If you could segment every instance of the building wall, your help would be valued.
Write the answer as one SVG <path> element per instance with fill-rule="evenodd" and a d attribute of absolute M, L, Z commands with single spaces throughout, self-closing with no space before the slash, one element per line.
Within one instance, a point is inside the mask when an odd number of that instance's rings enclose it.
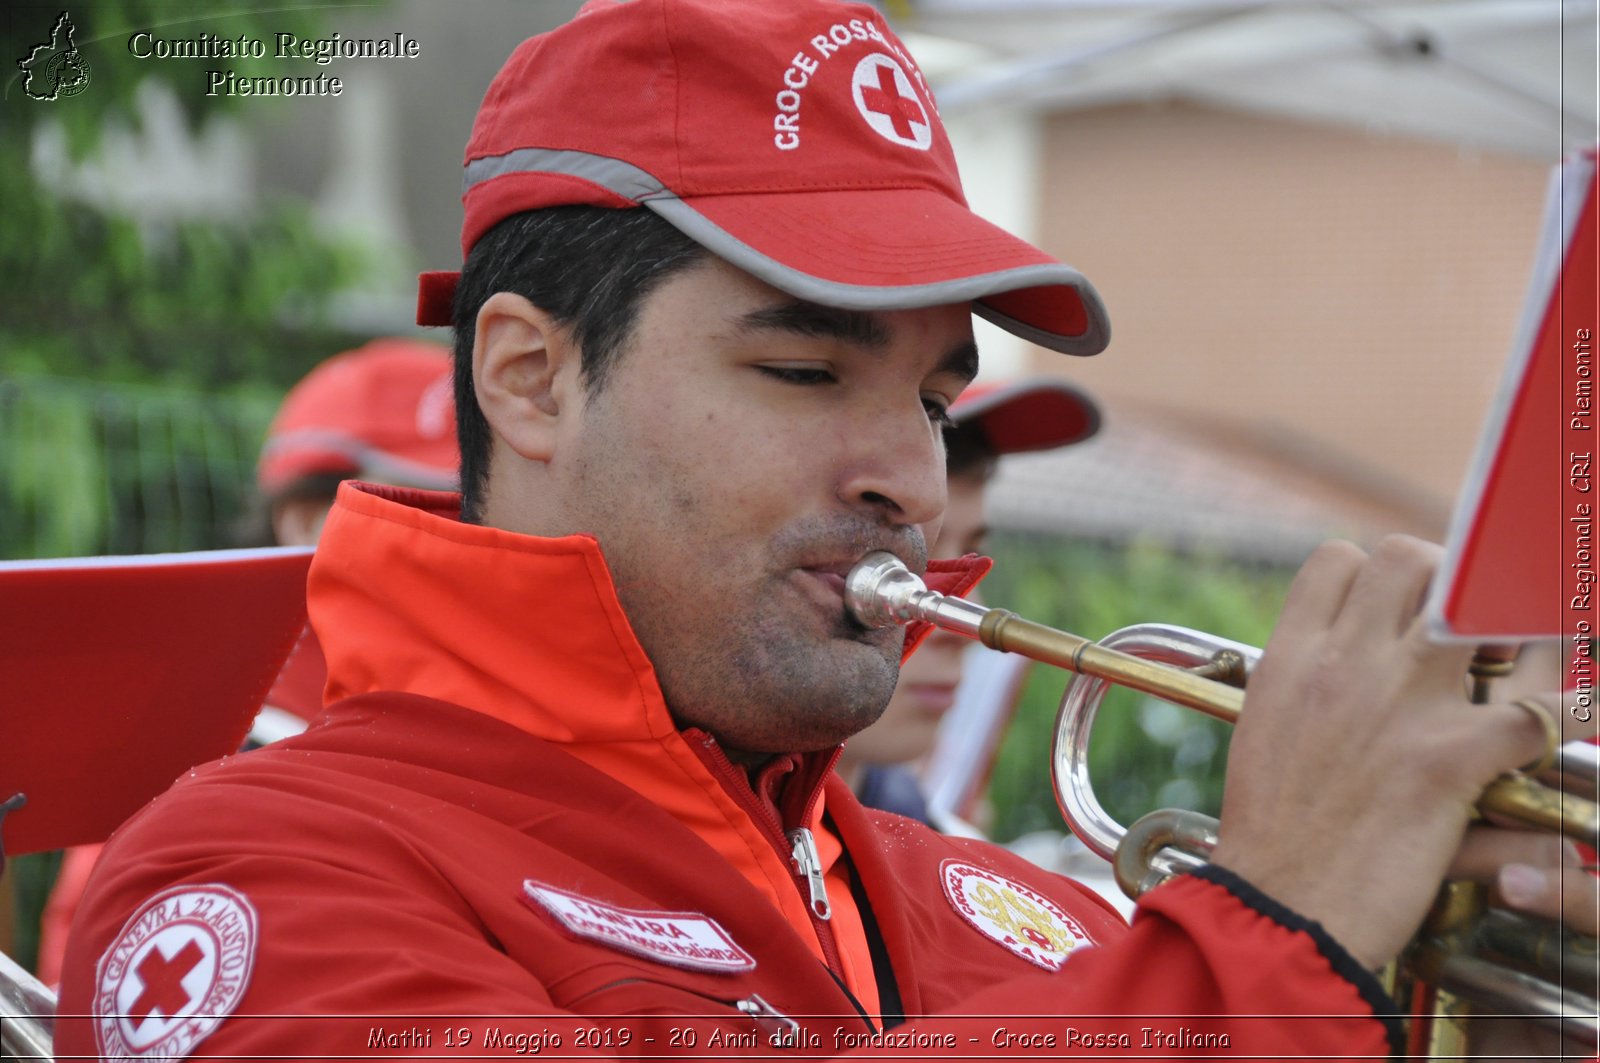
<path fill-rule="evenodd" d="M 1045 246 L 1086 273 L 1101 291 L 1113 320 L 1113 343 L 1104 355 L 1079 362 L 1036 350 L 1033 368 L 1070 375 L 1106 398 L 1113 418 L 1119 395 L 1304 433 L 1309 441 L 1447 505 L 1456 493 L 1510 346 L 1530 272 L 1548 174 L 1547 163 L 1186 104 L 1120 106 L 1053 115 L 1045 123 L 1039 236 Z"/>

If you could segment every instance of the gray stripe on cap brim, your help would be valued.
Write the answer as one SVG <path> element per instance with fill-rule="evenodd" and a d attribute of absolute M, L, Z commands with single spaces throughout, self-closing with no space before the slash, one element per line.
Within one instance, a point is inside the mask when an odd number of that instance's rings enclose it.
<path fill-rule="evenodd" d="M 1084 303 L 1090 325 L 1086 333 L 1076 337 L 1066 337 L 1022 322 L 980 301 L 974 301 L 972 312 L 998 327 L 1023 339 L 1059 353 L 1083 357 L 1099 354 L 1110 344 L 1109 320 L 1097 292 L 1085 283 L 1072 285 Z M 1004 288 L 990 294 L 1016 289 Z"/>
<path fill-rule="evenodd" d="M 375 479 L 396 485 L 438 490 L 453 490 L 457 485 L 457 473 L 387 452 L 346 433 L 325 429 L 307 428 L 293 430 L 269 439 L 262 449 L 261 461 L 265 463 L 286 451 L 312 450 L 339 455 L 349 462 L 359 478 Z"/>
<path fill-rule="evenodd" d="M 664 183 L 646 171 L 619 159 L 581 151 L 535 148 L 522 148 L 502 155 L 475 159 L 466 165 L 463 177 L 463 196 L 477 185 L 499 177 L 521 173 L 555 173 L 585 180 L 630 200 L 641 201 L 651 197 L 670 194 Z"/>
<path fill-rule="evenodd" d="M 463 193 L 488 180 L 523 172 L 554 173 L 580 178 L 624 198 L 644 204 L 709 251 L 767 283 L 798 298 L 851 310 L 893 310 L 971 302 L 975 313 L 1014 335 L 1052 350 L 1076 356 L 1091 356 L 1102 352 L 1110 341 L 1109 321 L 1097 292 L 1079 272 L 1062 263 L 1034 264 L 938 282 L 906 285 L 858 285 L 832 281 L 792 268 L 760 252 L 707 219 L 647 171 L 619 159 L 581 151 L 524 147 L 502 155 L 475 159 L 465 167 Z M 1024 323 L 981 302 L 984 297 L 1022 289 L 1059 285 L 1074 289 L 1082 303 L 1089 327 L 1082 335 L 1067 336 Z"/>
<path fill-rule="evenodd" d="M 656 198 L 644 204 L 719 257 L 788 294 L 825 305 L 854 310 L 900 310 L 972 301 L 974 312 L 1007 331 L 1052 350 L 1084 357 L 1100 353 L 1109 342 L 1109 328 L 1100 298 L 1082 275 L 1065 264 L 1036 264 L 937 282 L 907 285 L 857 285 L 826 280 L 794 269 L 763 254 L 718 226 L 680 199 Z M 1019 321 L 980 302 L 983 297 L 1021 289 L 1061 285 L 1073 287 L 1083 303 L 1089 325 L 1085 334 L 1066 337 Z"/>

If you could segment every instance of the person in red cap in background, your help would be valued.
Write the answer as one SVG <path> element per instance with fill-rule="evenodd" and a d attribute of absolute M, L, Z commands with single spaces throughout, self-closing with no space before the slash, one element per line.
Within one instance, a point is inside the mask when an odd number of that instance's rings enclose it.
<path fill-rule="evenodd" d="M 449 349 L 438 344 L 406 338 L 380 338 L 321 362 L 288 392 L 270 424 L 255 472 L 259 512 L 246 536 L 263 545 L 315 546 L 339 483 L 351 478 L 437 490 L 454 489 L 459 463 Z M 318 641 L 309 624 L 292 650 L 253 723 L 245 748 L 254 748 L 300 732 L 321 709 L 327 667 Z M 58 981 L 70 926 L 103 845 L 91 844 L 67 849 L 41 918 L 37 976 L 49 985 Z"/>
<path fill-rule="evenodd" d="M 434 490 L 453 490 L 457 482 L 459 457 L 449 349 L 438 344 L 409 338 L 380 338 L 321 362 L 289 391 L 271 423 L 256 468 L 258 539 L 281 546 L 315 546 L 340 483 L 349 479 Z M 327 667 L 313 630 L 308 626 L 285 664 L 251 731 L 259 745 L 298 732 L 321 708 Z"/>
<path fill-rule="evenodd" d="M 970 212 L 926 82 L 878 10 L 820 1 L 595 0 L 568 25 L 520 44 L 489 87 L 466 151 L 462 271 L 423 279 L 419 320 L 454 326 L 462 495 L 343 483 L 309 569 L 308 608 L 328 660 L 327 706 L 306 733 L 194 770 L 116 832 L 92 880 L 68 944 L 55 1042 L 59 1055 L 155 1059 L 534 1052 L 647 1055 L 795 1048 L 814 1055 L 903 1045 L 917 1055 L 1227 1049 L 1259 1057 L 1389 1055 L 1394 1006 L 1371 974 L 1405 945 L 1461 845 L 1472 800 L 1493 777 L 1545 753 L 1545 728 L 1518 706 L 1464 702 L 1465 649 L 1430 647 L 1411 621 L 1438 552 L 1416 540 L 1388 539 L 1369 557 L 1347 543 L 1324 547 L 1305 566 L 1257 675 L 1232 750 L 1221 842 L 1210 863 L 1147 893 L 1131 926 L 1090 890 L 995 847 L 863 808 L 833 769 L 841 744 L 876 719 L 920 630 L 869 627 L 845 607 L 845 577 L 868 552 L 892 551 L 942 593 L 965 594 L 989 566 L 984 558 L 929 562 L 925 537 L 946 510 L 944 423 L 978 367 L 972 313 L 1057 352 L 1089 357 L 1110 340 L 1104 306 L 1080 273 Z"/>
<path fill-rule="evenodd" d="M 257 464 L 256 485 L 271 525 L 271 541 L 279 545 L 315 545 L 339 483 L 349 478 L 436 490 L 455 489 L 459 465 L 449 349 L 436 343 L 404 338 L 380 338 L 320 363 L 289 391 L 272 421 Z"/>
<path fill-rule="evenodd" d="M 947 499 L 943 520 L 927 551 L 930 560 L 949 560 L 983 552 L 988 530 L 985 509 L 985 493 L 1003 455 L 1048 450 L 1085 441 L 1098 433 L 1101 417 L 1097 403 L 1083 391 L 1057 379 L 1041 377 L 1005 383 L 980 383 L 970 386 L 948 410 L 952 423 L 945 431 Z M 863 804 L 935 825 L 913 766 L 923 760 L 935 747 L 941 722 L 953 704 L 971 639 L 935 630 L 903 665 L 894 693 L 878 720 L 846 742 L 836 767 Z"/>

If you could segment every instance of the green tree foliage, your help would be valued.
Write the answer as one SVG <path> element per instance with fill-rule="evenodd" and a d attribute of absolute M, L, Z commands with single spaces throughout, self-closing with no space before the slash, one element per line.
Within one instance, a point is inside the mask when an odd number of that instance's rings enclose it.
<path fill-rule="evenodd" d="M 1154 622 L 1177 624 L 1258 646 L 1265 642 L 1287 591 L 1292 572 L 1185 554 L 1144 542 L 1126 548 L 1021 535 L 997 535 L 992 549 L 999 563 L 984 587 L 985 601 L 1076 634 L 1098 639 L 1126 626 Z M 1202 716 L 1119 689 L 1108 697 L 1100 712 L 1090 749 L 1090 770 L 1102 805 L 1124 824 L 1157 807 L 1189 806 L 1216 815 L 1220 802 L 1229 728 Z M 1057 669 L 1035 666 L 1000 751 L 990 785 L 995 837 L 1007 840 L 1035 830 L 1065 830 L 1050 782 L 1050 754 L 1054 738 L 1056 711 L 1070 676 Z"/>
<path fill-rule="evenodd" d="M 89 64 L 89 84 L 73 97 L 47 102 L 26 98 L 16 61 L 48 36 L 58 8 L 24 7 L 4 19 L 0 53 L 7 59 L 4 83 L 4 151 L 0 153 L 0 201 L 5 204 L 5 224 L 0 229 L 0 262 L 6 265 L 7 284 L 0 287 L 0 317 L 7 368 L 111 379 L 150 379 L 212 387 L 246 378 L 290 384 L 330 348 L 306 343 L 327 331 L 318 318 L 328 296 L 360 277 L 365 264 L 357 251 L 322 236 L 304 203 L 269 201 L 243 217 L 154 221 L 120 217 L 63 196 L 40 180 L 31 148 L 42 126 L 60 132 L 74 161 L 91 159 L 109 128 L 140 129 L 139 89 L 148 83 L 166 84 L 195 132 L 248 106 L 252 125 L 290 115 L 292 102 L 204 95 L 204 71 L 219 61 L 202 59 L 135 60 L 128 52 L 129 36 L 146 28 L 161 36 L 267 39 L 281 31 L 314 38 L 326 23 L 321 8 L 303 5 L 217 10 L 198 17 L 190 0 L 104 0 L 72 9 L 74 39 Z M 225 60 L 242 75 L 283 73 L 269 56 Z"/>
<path fill-rule="evenodd" d="M 110 130 L 140 131 L 140 94 L 153 84 L 165 86 L 195 133 L 236 116 L 252 127 L 292 115 L 293 101 L 206 97 L 203 72 L 220 61 L 201 59 L 136 60 L 128 51 L 129 36 L 146 29 L 161 37 L 272 38 L 279 31 L 312 38 L 327 32 L 327 12 L 315 4 L 203 10 L 187 0 L 102 0 L 72 6 L 73 39 L 89 70 L 82 91 L 51 101 L 28 98 L 17 62 L 50 37 L 60 7 L 10 6 L 0 22 L 0 138 L 0 201 L 4 211 L 0 237 L 0 439 L 0 556 L 43 556 L 224 546 L 270 408 L 268 403 L 321 359 L 360 340 L 329 323 L 330 299 L 359 282 L 372 266 L 365 251 L 324 235 L 305 202 L 266 199 L 234 217 L 122 216 L 46 177 L 35 145 L 64 142 L 73 165 L 94 164 Z M 269 57 L 222 60 L 242 75 L 282 74 Z"/>

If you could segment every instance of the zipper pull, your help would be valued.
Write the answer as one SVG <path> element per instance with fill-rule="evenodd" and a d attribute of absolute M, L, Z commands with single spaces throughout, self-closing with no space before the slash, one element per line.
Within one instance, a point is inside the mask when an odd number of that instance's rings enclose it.
<path fill-rule="evenodd" d="M 798 1046 L 800 1026 L 797 1021 L 779 1012 L 757 994 L 752 994 L 749 998 L 737 1001 L 739 1011 L 750 1017 L 760 1031 L 764 1033 L 770 1046 L 780 1048 L 792 1048 Z"/>
<path fill-rule="evenodd" d="M 810 830 L 804 827 L 789 831 L 787 835 L 792 845 L 791 859 L 794 873 L 805 878 L 807 883 L 811 912 L 817 918 L 825 921 L 831 919 L 831 905 L 827 897 L 820 855 Z"/>

